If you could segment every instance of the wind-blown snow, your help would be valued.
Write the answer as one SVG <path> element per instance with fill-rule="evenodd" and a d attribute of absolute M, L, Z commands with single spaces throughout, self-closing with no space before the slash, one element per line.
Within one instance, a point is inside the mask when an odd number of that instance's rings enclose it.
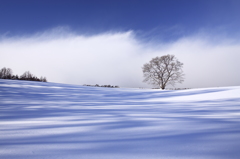
<path fill-rule="evenodd" d="M 240 87 L 209 88 L 207 89 L 194 89 L 179 91 L 146 90 L 117 88 L 101 88 L 71 85 L 51 83 L 5 80 L 0 80 L 0 158 L 8 159 L 10 158 L 25 159 L 29 158 L 34 159 L 67 158 L 72 159 L 76 158 L 99 159 L 141 158 L 186 159 L 190 158 L 199 159 L 217 159 L 226 158 L 237 159 L 240 155 Z"/>

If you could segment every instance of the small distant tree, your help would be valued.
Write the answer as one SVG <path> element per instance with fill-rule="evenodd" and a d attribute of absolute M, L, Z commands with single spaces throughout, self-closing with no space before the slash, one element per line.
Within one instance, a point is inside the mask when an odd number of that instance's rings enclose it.
<path fill-rule="evenodd" d="M 43 82 L 47 82 L 46 76 L 45 78 L 44 76 Z"/>
<path fill-rule="evenodd" d="M 177 58 L 173 55 L 164 55 L 164 56 L 152 58 L 152 60 L 148 63 L 144 64 L 143 68 L 142 66 L 143 75 L 144 73 L 144 78 L 143 82 L 146 82 L 152 85 L 160 87 L 161 89 L 165 89 L 168 84 L 172 85 L 173 86 L 177 83 L 182 83 L 184 80 L 184 75 L 182 69 L 183 65 L 184 64 L 177 60 Z"/>
<path fill-rule="evenodd" d="M 34 75 L 32 74 L 28 71 L 27 71 L 22 75 L 21 74 L 20 79 L 23 80 L 30 80 L 34 79 Z"/>
<path fill-rule="evenodd" d="M 1 69 L 0 72 L 0 78 L 3 79 L 11 79 L 12 77 L 12 70 L 9 68 L 5 68 L 5 67 Z"/>
<path fill-rule="evenodd" d="M 47 82 L 47 81 L 46 77 L 41 77 L 40 80 L 42 82 Z"/>
<path fill-rule="evenodd" d="M 41 75 L 40 80 L 42 83 L 43 81 L 43 77 Z"/>

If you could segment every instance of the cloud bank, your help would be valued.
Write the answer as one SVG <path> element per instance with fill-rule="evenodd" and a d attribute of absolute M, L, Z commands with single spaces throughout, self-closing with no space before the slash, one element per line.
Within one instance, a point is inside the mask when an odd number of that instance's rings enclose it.
<path fill-rule="evenodd" d="M 0 44 L 0 68 L 7 67 L 12 68 L 14 74 L 22 75 L 25 71 L 29 71 L 38 76 L 46 76 L 49 82 L 65 83 L 72 84 L 105 84 L 118 85 L 124 87 L 152 87 L 142 82 L 143 78 L 141 67 L 145 63 L 150 61 L 154 57 L 169 54 L 174 54 L 180 61 L 184 63 L 185 82 L 175 87 L 188 87 L 192 88 L 205 87 L 231 86 L 240 85 L 240 75 L 239 71 L 240 65 L 239 61 L 240 57 L 240 42 L 235 40 L 225 38 L 217 39 L 213 37 L 209 38 L 200 34 L 179 39 L 173 42 L 164 43 L 158 42 L 143 42 L 135 36 L 134 31 L 122 32 L 110 32 L 93 35 L 87 35 L 75 33 L 68 31 L 63 31 L 60 29 L 28 36 L 14 37 L 1 37 Z"/>

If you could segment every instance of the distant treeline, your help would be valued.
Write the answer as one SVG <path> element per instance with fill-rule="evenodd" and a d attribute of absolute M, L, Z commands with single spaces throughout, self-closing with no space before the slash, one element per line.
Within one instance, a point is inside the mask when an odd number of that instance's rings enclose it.
<path fill-rule="evenodd" d="M 101 85 L 101 86 L 97 84 L 95 85 L 90 85 L 84 84 L 84 86 L 88 86 L 97 87 L 104 87 L 115 88 L 119 88 L 119 86 L 105 85 Z"/>
<path fill-rule="evenodd" d="M 20 76 L 16 75 L 13 75 L 12 71 L 13 73 L 12 69 L 8 68 L 5 68 L 5 67 L 1 69 L 0 72 L 0 79 L 5 79 L 20 80 L 36 81 L 44 82 L 48 82 L 47 81 L 46 77 L 41 77 L 39 78 L 32 74 L 28 71 L 27 71 Z"/>

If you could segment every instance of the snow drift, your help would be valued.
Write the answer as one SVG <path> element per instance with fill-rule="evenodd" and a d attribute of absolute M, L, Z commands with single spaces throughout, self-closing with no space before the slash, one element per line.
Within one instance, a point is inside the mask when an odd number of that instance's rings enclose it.
<path fill-rule="evenodd" d="M 240 154 L 240 87 L 228 87 L 218 88 L 196 89 L 177 91 L 148 90 L 116 88 L 101 88 L 71 85 L 51 83 L 47 83 L 24 81 L 0 80 L 0 158 L 8 159 L 10 158 L 25 159 L 29 158 L 33 159 L 64 158 L 77 159 L 81 158 L 94 159 L 143 158 L 186 159 L 190 158 L 199 159 L 204 159 L 239 158 Z"/>

